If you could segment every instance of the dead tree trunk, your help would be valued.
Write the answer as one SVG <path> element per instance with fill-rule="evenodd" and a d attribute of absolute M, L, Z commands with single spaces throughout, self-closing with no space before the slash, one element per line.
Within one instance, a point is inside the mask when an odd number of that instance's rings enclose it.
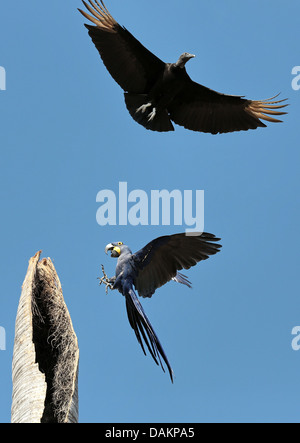
<path fill-rule="evenodd" d="M 27 273 L 23 285 L 16 319 L 15 334 L 12 368 L 13 390 L 11 423 L 41 423 L 45 422 L 60 423 L 78 423 L 78 373 L 79 351 L 77 340 L 69 313 L 64 301 L 60 282 L 52 262 L 49 258 L 39 261 L 41 250 L 30 259 Z"/>

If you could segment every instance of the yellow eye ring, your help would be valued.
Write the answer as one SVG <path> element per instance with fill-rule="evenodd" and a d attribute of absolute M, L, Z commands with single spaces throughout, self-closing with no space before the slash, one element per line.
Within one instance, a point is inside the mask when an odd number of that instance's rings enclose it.
<path fill-rule="evenodd" d="M 122 242 L 118 242 L 118 245 L 122 245 L 123 243 Z"/>

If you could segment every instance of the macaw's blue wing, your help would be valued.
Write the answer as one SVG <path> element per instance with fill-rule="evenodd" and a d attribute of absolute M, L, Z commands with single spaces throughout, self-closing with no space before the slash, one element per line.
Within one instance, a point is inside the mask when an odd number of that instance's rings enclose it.
<path fill-rule="evenodd" d="M 161 356 L 164 361 L 168 369 L 172 383 L 173 381 L 173 372 L 166 355 L 158 338 L 137 297 L 133 289 L 129 289 L 125 296 L 127 313 L 129 322 L 134 331 L 138 341 L 141 346 L 144 353 L 146 356 L 146 353 L 143 342 L 143 339 L 150 353 L 157 365 L 160 365 L 164 372 L 164 368 L 161 360 Z"/>
<path fill-rule="evenodd" d="M 203 233 L 199 235 L 187 235 L 184 233 L 177 234 L 159 237 L 149 243 L 144 247 L 133 255 L 132 258 L 136 273 L 134 280 L 134 285 L 140 296 L 145 297 L 151 297 L 157 289 L 165 284 L 172 279 L 189 287 L 190 283 L 184 275 L 177 272 L 183 269 L 188 269 L 200 262 L 219 252 L 221 245 L 215 242 L 221 240 L 214 235 L 209 233 Z"/>

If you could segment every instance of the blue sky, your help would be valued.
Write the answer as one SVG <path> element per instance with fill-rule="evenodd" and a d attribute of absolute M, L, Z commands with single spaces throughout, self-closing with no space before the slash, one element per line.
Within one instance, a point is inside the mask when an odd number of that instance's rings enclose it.
<path fill-rule="evenodd" d="M 291 103 L 283 124 L 270 124 L 264 129 L 216 136 L 188 131 L 176 125 L 176 132 L 163 134 L 147 131 L 132 120 L 124 105 L 122 91 L 106 71 L 83 25 L 85 21 L 77 10 L 81 0 L 40 2 L 3 2 L 0 21 L 0 65 L 6 70 L 6 90 L 0 91 L 1 147 L 0 179 L 1 207 L 0 255 L 1 265 L 0 326 L 6 329 L 6 351 L 0 351 L 0 422 L 10 422 L 11 392 L 11 367 L 15 318 L 22 284 L 30 257 L 38 250 L 55 262 L 80 346 L 80 422 L 299 422 L 299 387 L 300 353 L 291 348 L 293 326 L 300 325 L 299 268 L 300 181 L 299 176 L 299 132 L 300 92 L 292 89 L 292 68 L 300 64 L 297 34 L 300 23 L 300 5 L 298 1 L 190 1 L 167 0 L 163 1 L 107 0 L 106 5 L 117 21 L 128 29 L 147 47 L 164 61 L 175 61 L 185 50 L 197 55 L 186 67 L 193 80 L 224 93 L 244 95 L 251 99 L 263 99 L 279 93 Z M 157 236 L 184 231 L 185 226 L 98 226 L 96 194 L 104 188 L 117 192 L 120 180 L 128 182 L 128 190 L 141 189 L 149 193 L 154 189 L 205 190 L 205 230 L 222 237 L 222 252 L 186 272 L 193 284 L 192 290 L 171 282 L 142 303 L 166 352 L 175 374 L 174 385 L 149 356 L 144 356 L 128 323 L 124 300 L 119 293 L 106 293 L 97 283 L 101 262 L 112 276 L 117 262 L 104 254 L 106 243 L 122 240 L 135 251 Z"/>

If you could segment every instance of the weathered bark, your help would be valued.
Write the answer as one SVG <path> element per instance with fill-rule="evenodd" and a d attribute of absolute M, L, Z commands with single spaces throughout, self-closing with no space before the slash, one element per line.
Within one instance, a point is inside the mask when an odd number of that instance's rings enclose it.
<path fill-rule="evenodd" d="M 41 250 L 35 256 L 30 259 L 27 273 L 24 281 L 16 319 L 12 372 L 13 386 L 12 413 L 11 422 L 16 423 L 33 423 L 48 422 L 57 423 L 78 422 L 78 372 L 79 352 L 77 340 L 67 308 L 64 301 L 60 282 L 52 262 L 49 258 L 39 261 Z"/>

